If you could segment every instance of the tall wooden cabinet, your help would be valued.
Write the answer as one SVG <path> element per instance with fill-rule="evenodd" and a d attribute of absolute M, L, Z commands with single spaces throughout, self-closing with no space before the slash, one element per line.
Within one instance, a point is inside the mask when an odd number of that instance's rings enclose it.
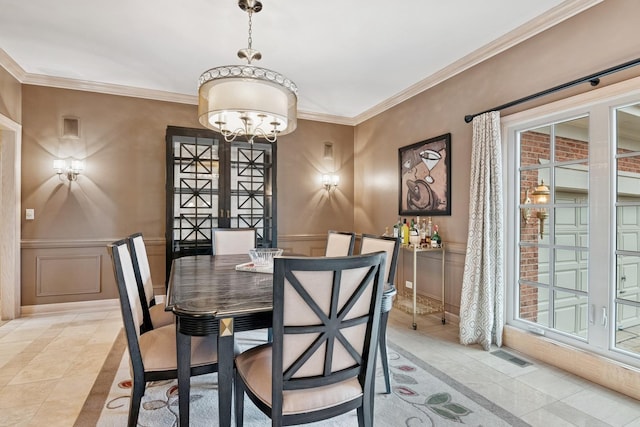
<path fill-rule="evenodd" d="M 167 159 L 166 170 L 166 214 L 167 274 L 169 274 L 172 259 L 180 256 L 211 253 L 212 244 L 211 237 L 211 228 L 239 228 L 254 227 L 257 231 L 257 245 L 261 247 L 277 247 L 276 210 L 276 144 L 254 142 L 250 144 L 244 141 L 225 142 L 219 134 L 208 130 L 168 126 L 166 134 Z"/>

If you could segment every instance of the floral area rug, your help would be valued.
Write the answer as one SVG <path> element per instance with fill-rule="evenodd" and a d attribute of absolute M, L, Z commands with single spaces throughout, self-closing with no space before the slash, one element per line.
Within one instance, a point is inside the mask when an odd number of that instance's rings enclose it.
<path fill-rule="evenodd" d="M 390 343 L 389 352 L 392 390 L 391 394 L 383 394 L 384 380 L 381 367 L 377 369 L 374 424 L 378 426 L 443 426 L 458 425 L 483 426 L 528 426 L 525 422 L 433 367 Z M 178 393 L 176 380 L 148 383 L 137 425 L 147 427 L 177 426 L 178 414 Z M 130 396 L 131 383 L 128 362 L 128 354 L 125 350 L 110 388 L 107 393 L 92 425 L 105 427 L 126 425 Z M 191 378 L 190 416 L 191 426 L 206 426 L 217 425 L 217 373 Z M 245 398 L 245 425 L 252 427 L 271 426 L 270 420 L 255 407 L 249 399 Z M 353 411 L 328 421 L 308 424 L 312 426 L 343 427 L 357 426 L 357 415 Z M 76 425 L 86 424 L 87 417 L 81 413 Z M 256 345 L 252 338 L 245 339 L 244 346 Z M 83 411 L 90 410 L 86 402 Z M 92 392 L 95 409 L 96 395 Z"/>

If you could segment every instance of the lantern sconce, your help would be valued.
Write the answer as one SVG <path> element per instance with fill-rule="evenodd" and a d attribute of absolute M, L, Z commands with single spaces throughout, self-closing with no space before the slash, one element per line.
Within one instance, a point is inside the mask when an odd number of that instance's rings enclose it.
<path fill-rule="evenodd" d="M 324 174 L 322 177 L 322 183 L 325 190 L 329 193 L 335 190 L 339 183 L 339 176 L 334 174 L 332 175 L 328 174 Z"/>
<path fill-rule="evenodd" d="M 53 162 L 53 167 L 60 180 L 63 181 L 65 177 L 68 181 L 76 181 L 78 176 L 84 169 L 84 163 L 80 160 L 71 160 L 68 164 L 68 162 L 62 159 L 55 159 Z"/>
<path fill-rule="evenodd" d="M 549 201 L 550 190 L 548 186 L 544 184 L 544 180 L 541 180 L 540 185 L 536 186 L 531 194 L 533 199 L 529 198 L 529 190 L 525 190 L 525 198 L 523 202 L 522 217 L 525 223 L 528 223 L 532 213 L 535 213 L 535 217 L 538 219 L 540 240 L 542 239 L 544 234 L 544 222 L 548 217 L 548 213 L 546 208 L 532 209 L 534 208 L 527 207 L 532 204 L 539 205 L 546 205 Z"/>

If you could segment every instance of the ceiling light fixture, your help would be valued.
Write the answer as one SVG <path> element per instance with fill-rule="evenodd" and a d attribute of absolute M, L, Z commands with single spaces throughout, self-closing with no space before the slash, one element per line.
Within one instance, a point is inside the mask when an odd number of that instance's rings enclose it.
<path fill-rule="evenodd" d="M 238 0 L 238 6 L 249 15 L 248 34 L 248 47 L 238 51 L 238 57 L 247 60 L 247 65 L 219 66 L 206 71 L 199 77 L 199 121 L 204 126 L 222 134 L 228 143 L 239 137 L 244 137 L 252 144 L 255 137 L 263 138 L 270 142 L 275 142 L 278 136 L 293 132 L 297 125 L 297 86 L 289 79 L 277 72 L 251 65 L 252 61 L 261 59 L 261 53 L 252 48 L 252 15 L 262 10 L 262 3 L 257 0 Z"/>

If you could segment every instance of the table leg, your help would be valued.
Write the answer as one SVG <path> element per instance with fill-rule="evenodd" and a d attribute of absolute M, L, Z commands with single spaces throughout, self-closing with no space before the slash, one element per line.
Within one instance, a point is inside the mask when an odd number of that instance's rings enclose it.
<path fill-rule="evenodd" d="M 189 427 L 189 410 L 190 388 L 191 342 L 191 336 L 183 334 L 177 330 L 176 335 L 177 361 L 177 369 L 179 408 L 179 426 L 184 427 Z"/>
<path fill-rule="evenodd" d="M 218 385 L 219 425 L 222 427 L 227 427 L 231 425 L 232 396 L 234 349 L 234 335 L 220 336 L 219 334 L 218 339 Z"/>

